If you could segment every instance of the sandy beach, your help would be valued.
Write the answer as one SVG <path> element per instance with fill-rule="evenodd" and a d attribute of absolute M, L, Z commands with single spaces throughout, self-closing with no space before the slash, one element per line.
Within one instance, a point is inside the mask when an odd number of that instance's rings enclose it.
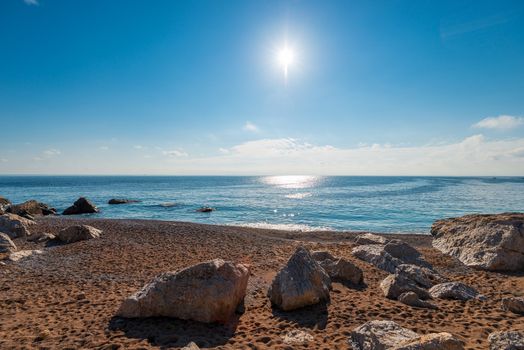
<path fill-rule="evenodd" d="M 348 336 L 354 328 L 370 320 L 392 320 L 418 333 L 450 332 L 465 342 L 467 349 L 488 349 L 488 333 L 499 330 L 524 330 L 524 323 L 521 316 L 501 310 L 500 301 L 503 296 L 524 294 L 524 277 L 522 273 L 505 274 L 473 270 L 431 248 L 431 236 L 407 235 L 394 236 L 416 247 L 439 272 L 453 280 L 464 282 L 476 288 L 487 297 L 486 301 L 472 300 L 468 302 L 437 300 L 438 310 L 412 308 L 397 301 L 386 299 L 378 286 L 387 273 L 350 255 L 356 233 L 320 232 L 303 233 L 161 221 L 40 217 L 31 231 L 54 233 L 73 224 L 88 224 L 104 231 L 101 238 L 64 245 L 46 246 L 42 243 L 31 243 L 22 238 L 14 240 L 19 249 L 41 249 L 44 253 L 0 266 L 0 349 L 38 348 L 43 349 L 69 348 L 128 349 L 179 348 L 193 341 L 202 348 L 231 349 L 349 349 Z M 251 272 L 245 303 L 245 312 L 226 325 L 209 324 L 165 318 L 127 319 L 114 317 L 121 301 L 161 272 L 177 270 L 215 257 L 248 264 Z M 334 282 L 330 303 L 287 312 L 272 308 L 266 294 L 271 280 L 300 244 L 314 250 L 327 250 L 356 264 L 364 271 L 364 286 L 357 288 Z M 314 338 L 307 345 L 291 345 L 284 343 L 283 337 L 294 328 L 306 331 Z"/>

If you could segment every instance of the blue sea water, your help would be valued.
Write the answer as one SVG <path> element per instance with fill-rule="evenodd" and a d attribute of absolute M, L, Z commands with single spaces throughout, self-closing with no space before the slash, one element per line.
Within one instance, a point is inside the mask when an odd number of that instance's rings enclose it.
<path fill-rule="evenodd" d="M 70 205 L 80 196 L 86 196 L 101 209 L 100 213 L 87 216 L 109 218 L 134 218 L 185 221 L 214 224 L 225 224 L 298 230 L 328 229 L 333 230 L 363 230 L 392 233 L 404 232 L 428 233 L 433 220 L 471 213 L 492 213 L 508 211 L 524 211 L 524 178 L 448 177 L 326 177 L 304 176 L 219 177 L 137 176 L 0 176 L 0 195 L 16 203 L 32 199 L 44 202 L 61 211 Z M 123 198 L 141 200 L 137 203 L 121 205 L 108 205 L 107 201 L 112 198 Z M 218 209 L 211 213 L 200 213 L 195 210 L 202 206 L 210 206 Z"/>

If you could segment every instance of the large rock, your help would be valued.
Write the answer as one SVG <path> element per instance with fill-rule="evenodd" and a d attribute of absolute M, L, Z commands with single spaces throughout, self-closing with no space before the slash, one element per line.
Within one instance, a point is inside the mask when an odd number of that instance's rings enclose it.
<path fill-rule="evenodd" d="M 394 257 L 406 263 L 424 266 L 431 267 L 426 261 L 424 261 L 420 252 L 410 245 L 400 240 L 392 239 L 388 243 L 384 245 L 384 250 Z"/>
<path fill-rule="evenodd" d="M 333 280 L 347 281 L 353 284 L 357 285 L 363 283 L 363 273 L 361 269 L 346 259 L 333 257 L 329 252 L 323 251 L 316 251 L 311 253 L 313 259 L 317 261 L 320 265 L 327 273 Z"/>
<path fill-rule="evenodd" d="M 384 246 L 372 244 L 373 245 L 363 245 L 353 248 L 352 253 L 354 256 L 373 265 L 378 268 L 386 271 L 390 273 L 394 273 L 399 265 L 403 264 L 404 262 L 394 257 L 384 250 Z"/>
<path fill-rule="evenodd" d="M 268 295 L 273 305 L 287 311 L 329 300 L 329 293 L 331 286 L 331 281 L 329 276 L 324 270 L 312 257 L 308 250 L 303 247 L 298 247 L 293 255 L 288 261 L 286 266 L 279 271 L 272 282 L 268 292 Z"/>
<path fill-rule="evenodd" d="M 386 297 L 392 299 L 396 299 L 402 294 L 406 292 L 413 292 L 423 299 L 429 299 L 430 297 L 428 291 L 418 285 L 412 280 L 403 275 L 397 274 L 392 274 L 387 277 L 381 282 L 380 287 Z"/>
<path fill-rule="evenodd" d="M 350 341 L 354 350 L 463 350 L 463 342 L 448 333 L 434 333 L 422 336 L 408 329 L 402 327 L 398 324 L 392 321 L 373 320 L 366 323 L 356 328 L 351 332 Z"/>
<path fill-rule="evenodd" d="M 411 264 L 403 264 L 398 266 L 395 272 L 397 274 L 402 275 L 410 279 L 415 282 L 422 287 L 426 288 L 430 288 L 436 284 L 447 282 L 447 279 L 438 273 L 433 270 L 423 267 Z"/>
<path fill-rule="evenodd" d="M 414 292 L 405 292 L 398 296 L 398 301 L 406 305 L 414 307 L 422 308 L 437 309 L 437 306 L 427 301 L 423 300 L 421 300 L 419 296 Z"/>
<path fill-rule="evenodd" d="M 50 207 L 44 203 L 38 202 L 35 200 L 30 200 L 23 203 L 9 206 L 9 207 L 6 211 L 17 215 L 25 217 L 28 215 L 56 215 L 56 209 Z"/>
<path fill-rule="evenodd" d="M 431 233 L 434 237 L 433 246 L 442 252 L 457 258 L 465 265 L 476 268 L 494 271 L 505 270 L 524 271 L 524 213 L 503 213 L 505 214 L 481 215 L 467 215 L 462 217 L 446 219 L 437 221 L 432 225 Z"/>
<path fill-rule="evenodd" d="M 164 316 L 182 319 L 189 319 L 202 322 L 227 322 L 235 312 L 236 308 L 242 303 L 245 295 L 249 276 L 249 270 L 245 265 L 228 262 L 220 259 L 216 259 L 211 261 L 198 264 L 176 272 L 169 272 L 161 274 L 135 294 L 124 301 L 117 312 L 118 316 L 131 318 Z"/>
<path fill-rule="evenodd" d="M 99 212 L 98 208 L 92 203 L 87 199 L 83 197 L 81 197 L 75 201 L 74 204 L 63 211 L 63 215 L 73 215 L 80 214 L 95 213 Z"/>
<path fill-rule="evenodd" d="M 467 300 L 473 299 L 475 298 L 479 299 L 483 299 L 484 297 L 478 293 L 478 291 L 471 287 L 463 283 L 459 282 L 446 282 L 444 283 L 438 284 L 429 289 L 429 293 L 432 298 L 444 299 Z"/>
<path fill-rule="evenodd" d="M 59 232 L 56 237 L 61 241 L 67 243 L 71 243 L 79 241 L 92 239 L 95 238 L 99 238 L 102 231 L 91 226 L 85 225 L 75 225 L 64 229 Z"/>
<path fill-rule="evenodd" d="M 0 232 L 0 259 L 4 259 L 6 257 L 11 253 L 15 252 L 17 249 L 16 245 L 13 242 L 7 234 Z"/>
<path fill-rule="evenodd" d="M 488 336 L 488 340 L 490 344 L 490 350 L 524 350 L 524 333 L 517 331 L 507 331 L 505 332 L 493 332 Z"/>
<path fill-rule="evenodd" d="M 29 226 L 30 226 L 36 223 L 31 220 L 18 216 L 19 215 L 8 213 L 10 214 L 4 214 L 0 216 L 0 232 L 6 233 L 10 238 L 25 237 L 30 235 Z"/>
<path fill-rule="evenodd" d="M 508 298 L 503 298 L 501 304 L 502 309 L 506 311 L 510 311 L 519 314 L 523 314 L 524 316 L 524 298 L 522 297 L 506 297 Z"/>

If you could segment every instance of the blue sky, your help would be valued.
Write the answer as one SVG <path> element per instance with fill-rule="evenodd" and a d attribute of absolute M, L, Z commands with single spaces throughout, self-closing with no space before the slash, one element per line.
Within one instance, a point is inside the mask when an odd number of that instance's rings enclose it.
<path fill-rule="evenodd" d="M 0 3 L 0 117 L 3 145 L 0 149 L 0 174 L 291 174 L 450 175 L 524 175 L 524 1 L 185 1 L 5 0 Z M 277 61 L 278 51 L 287 46 L 295 54 L 286 79 Z"/>

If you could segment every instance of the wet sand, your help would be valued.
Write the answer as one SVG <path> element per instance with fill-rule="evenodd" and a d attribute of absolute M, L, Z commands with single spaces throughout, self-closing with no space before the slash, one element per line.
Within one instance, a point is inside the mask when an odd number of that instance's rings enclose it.
<path fill-rule="evenodd" d="M 177 348 L 193 341 L 203 348 L 233 349 L 350 349 L 348 338 L 352 329 L 370 320 L 392 320 L 421 334 L 446 331 L 464 340 L 468 349 L 488 349 L 487 337 L 490 332 L 516 329 L 524 331 L 524 317 L 500 309 L 500 299 L 505 296 L 524 295 L 524 274 L 504 274 L 472 270 L 431 248 L 431 236 L 394 235 L 415 246 L 438 271 L 451 279 L 472 285 L 487 297 L 487 301 L 435 301 L 440 310 L 417 309 L 385 298 L 378 285 L 387 273 L 353 257 L 351 253 L 355 233 L 312 232 L 304 233 L 162 221 L 94 219 L 47 217 L 38 219 L 31 231 L 55 233 L 72 224 L 88 224 L 103 230 L 102 238 L 65 245 L 47 246 L 18 239 L 14 240 L 19 249 L 43 249 L 44 253 L 21 261 L 0 266 L 0 349 L 78 349 L 82 348 L 123 349 Z M 251 272 L 244 313 L 225 325 L 211 325 L 166 318 L 131 320 L 113 317 L 121 301 L 161 272 L 176 270 L 214 257 L 250 264 Z M 330 304 L 309 307 L 292 312 L 282 312 L 271 307 L 266 292 L 272 278 L 300 244 L 314 250 L 326 250 L 352 261 L 364 271 L 365 286 L 357 288 L 334 282 Z M 313 338 L 307 345 L 285 344 L 282 337 L 295 328 L 308 332 Z"/>

